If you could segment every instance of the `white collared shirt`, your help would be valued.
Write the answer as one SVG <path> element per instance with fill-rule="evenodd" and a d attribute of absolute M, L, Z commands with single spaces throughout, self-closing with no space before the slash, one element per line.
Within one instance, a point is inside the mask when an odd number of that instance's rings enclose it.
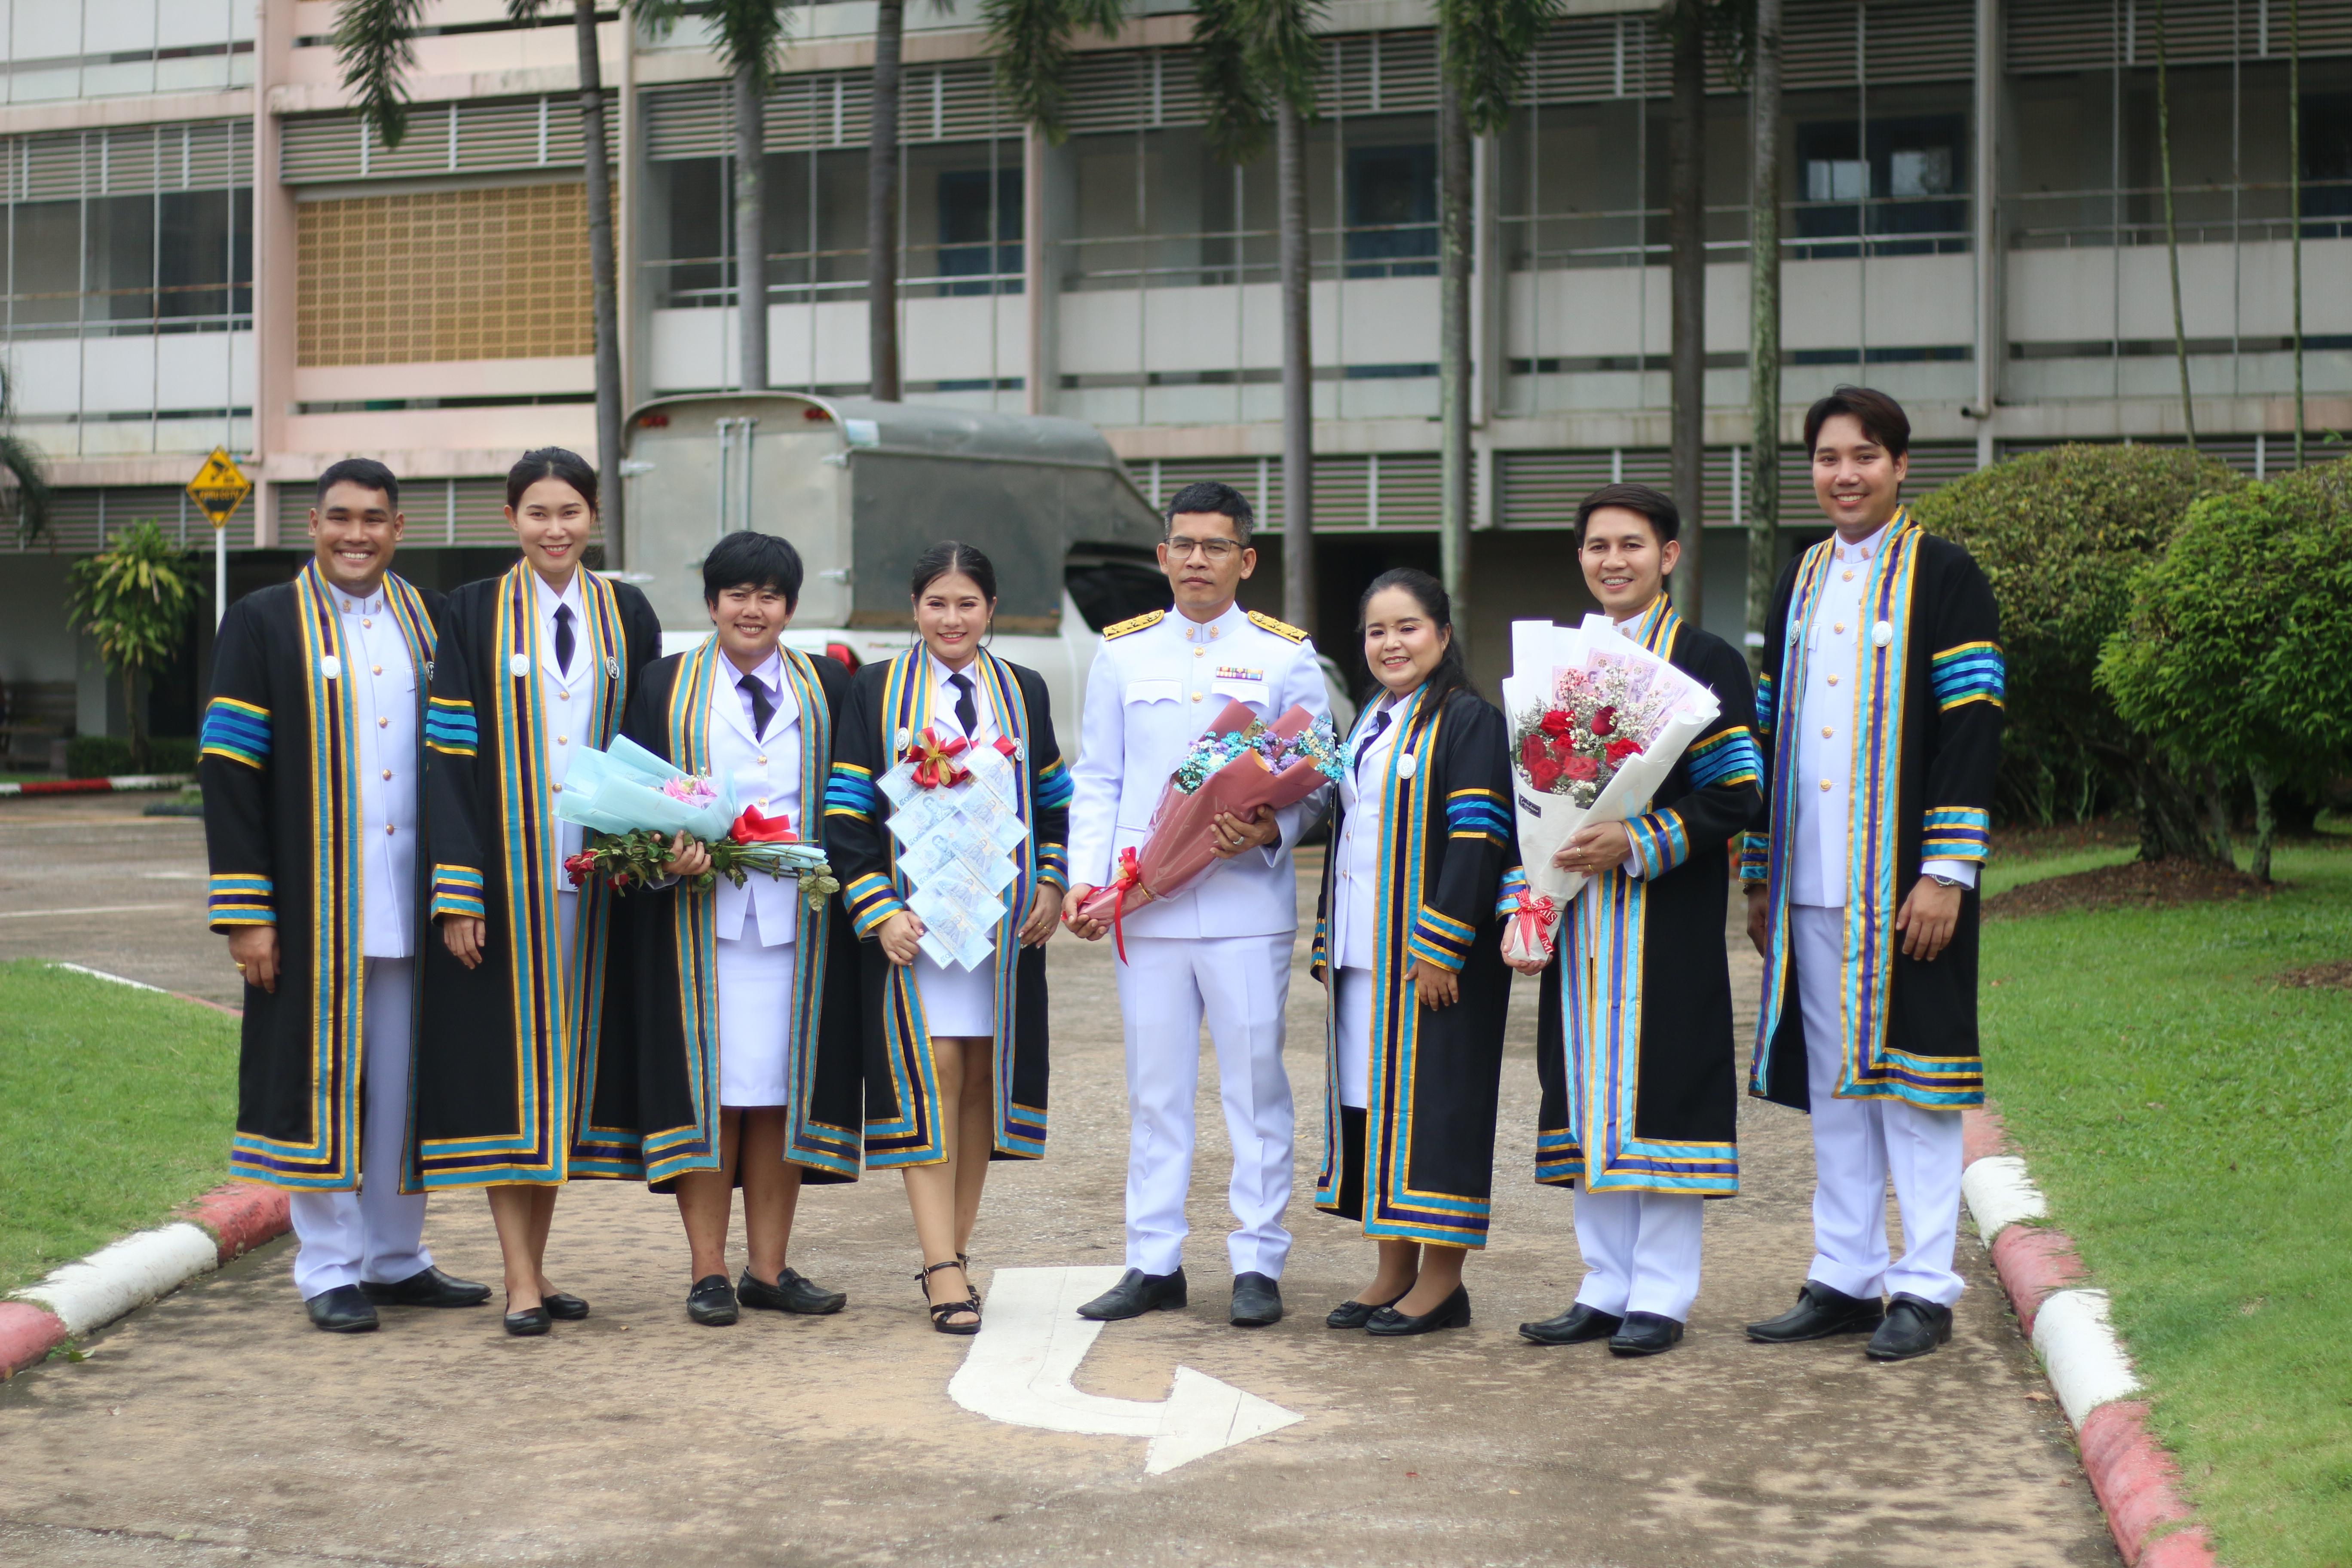
<path fill-rule="evenodd" d="M 1325 940 L 1335 968 L 1374 968 L 1377 904 L 1384 881 L 1381 862 L 1385 773 L 1402 723 L 1395 713 L 1411 697 L 1384 697 L 1366 708 L 1344 745 L 1349 766 L 1339 785 L 1343 816 L 1339 841 L 1331 847 L 1336 859 L 1331 927 Z M 1381 711 L 1391 712 L 1391 721 L 1368 741 Z"/>
<path fill-rule="evenodd" d="M 962 737 L 975 746 L 992 742 L 1000 732 L 987 689 L 979 673 L 979 661 L 975 659 L 961 671 L 951 671 L 941 660 L 927 653 L 926 659 L 932 686 L 929 722 L 942 737 Z M 970 683 L 972 701 L 976 710 L 977 727 L 968 734 L 956 714 L 959 693 L 950 678 L 959 674 Z"/>
<path fill-rule="evenodd" d="M 709 764 L 713 776 L 730 784 L 737 809 L 757 805 L 763 816 L 789 817 L 796 832 L 804 829 L 800 795 L 803 737 L 801 708 L 784 678 L 782 657 L 773 651 L 750 676 L 764 689 L 772 708 L 766 729 L 755 731 L 751 695 L 740 688 L 746 675 L 721 653 L 709 698 Z M 716 887 L 716 933 L 720 940 L 754 941 L 772 948 L 795 942 L 803 902 L 796 881 L 753 874 L 740 889 L 722 878 Z"/>
<path fill-rule="evenodd" d="M 535 570 L 528 573 L 533 589 L 535 653 L 541 681 L 540 719 L 548 783 L 559 786 L 567 775 L 571 758 L 586 741 L 582 732 L 590 722 L 593 652 L 579 571 L 575 570 L 562 595 L 557 594 Z M 562 862 L 582 850 L 584 830 L 553 816 L 551 801 L 550 810 L 557 842 L 554 870 L 557 889 L 567 896 L 578 893 L 562 870 Z M 559 668 L 555 654 L 556 610 L 560 605 L 571 607 L 573 649 L 569 670 Z"/>
<path fill-rule="evenodd" d="M 346 656 L 339 679 L 347 683 L 354 721 L 359 778 L 363 957 L 404 959 L 412 955 L 412 930 L 418 840 L 417 792 L 420 773 L 415 672 L 407 644 L 383 589 L 362 599 L 329 585 Z"/>
<path fill-rule="evenodd" d="M 1885 527 L 1855 544 L 1832 537 L 1831 565 L 1804 626 L 1807 679 L 1798 704 L 1794 776 L 1787 784 L 1796 794 L 1790 900 L 1800 906 L 1843 908 L 1846 901 L 1851 841 L 1857 671 L 1871 629 L 1864 602 L 1889 529 Z M 1973 885 L 1976 868 L 1966 861 L 1925 861 L 1921 871 Z"/>

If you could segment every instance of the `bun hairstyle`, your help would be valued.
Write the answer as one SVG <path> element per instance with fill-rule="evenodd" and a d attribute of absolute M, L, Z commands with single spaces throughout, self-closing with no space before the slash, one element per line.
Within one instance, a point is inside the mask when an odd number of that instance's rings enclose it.
<path fill-rule="evenodd" d="M 575 452 L 551 446 L 529 452 L 510 468 L 506 484 L 506 504 L 510 508 L 519 507 L 523 495 L 534 483 L 551 478 L 568 485 L 580 494 L 593 513 L 597 510 L 598 479 L 595 468 Z"/>
<path fill-rule="evenodd" d="M 1469 690 L 1470 683 L 1457 637 L 1453 635 L 1450 597 L 1441 583 L 1425 571 L 1401 566 L 1381 574 L 1370 584 L 1360 600 L 1358 622 L 1360 641 L 1371 600 L 1382 592 L 1396 588 L 1412 595 L 1435 628 L 1449 635 L 1439 662 L 1423 683 L 1424 700 L 1420 705 L 1415 727 L 1430 721 L 1456 690 Z"/>
<path fill-rule="evenodd" d="M 929 587 L 940 577 L 959 574 L 971 578 L 992 605 L 999 596 L 993 566 L 984 553 L 971 546 L 950 541 L 935 543 L 918 559 L 911 573 L 910 597 L 919 600 Z"/>

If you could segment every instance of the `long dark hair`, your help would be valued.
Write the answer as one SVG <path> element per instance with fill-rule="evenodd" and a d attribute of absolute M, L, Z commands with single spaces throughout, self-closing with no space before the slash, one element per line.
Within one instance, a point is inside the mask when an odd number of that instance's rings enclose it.
<path fill-rule="evenodd" d="M 918 601 L 931 584 L 943 576 L 958 574 L 969 577 L 990 604 L 989 622 L 982 647 L 992 637 L 994 606 L 999 597 L 993 565 L 985 554 L 974 547 L 951 540 L 934 544 L 917 560 L 910 576 L 910 600 Z M 922 637 L 918 629 L 916 639 L 919 644 Z"/>
<path fill-rule="evenodd" d="M 540 479 L 554 479 L 576 489 L 593 513 L 598 507 L 598 479 L 595 468 L 578 454 L 561 447 L 550 447 L 529 451 L 510 468 L 506 484 L 506 504 L 510 508 L 518 507 L 524 493 Z"/>
<path fill-rule="evenodd" d="M 1416 568 L 1397 567 L 1382 573 L 1372 581 L 1360 599 L 1358 623 L 1360 642 L 1371 599 L 1388 589 L 1401 589 L 1412 595 L 1436 628 L 1447 634 L 1446 645 L 1438 663 L 1422 685 L 1424 695 L 1415 720 L 1416 729 L 1431 721 L 1454 692 L 1469 690 L 1471 684 L 1451 619 L 1450 596 L 1439 580 Z"/>

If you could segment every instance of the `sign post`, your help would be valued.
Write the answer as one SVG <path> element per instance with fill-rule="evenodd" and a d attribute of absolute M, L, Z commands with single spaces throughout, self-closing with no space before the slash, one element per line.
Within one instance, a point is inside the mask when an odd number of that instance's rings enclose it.
<path fill-rule="evenodd" d="M 215 626 L 225 615 L 226 592 L 226 524 L 254 487 L 225 449 L 216 447 L 184 489 L 209 519 L 215 531 Z"/>

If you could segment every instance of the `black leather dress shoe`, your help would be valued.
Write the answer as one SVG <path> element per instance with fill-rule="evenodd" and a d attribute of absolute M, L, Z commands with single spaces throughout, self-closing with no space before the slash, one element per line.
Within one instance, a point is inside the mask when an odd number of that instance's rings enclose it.
<path fill-rule="evenodd" d="M 502 1321 L 504 1331 L 511 1337 L 529 1337 L 547 1335 L 551 1330 L 551 1318 L 545 1306 L 504 1313 Z"/>
<path fill-rule="evenodd" d="M 379 1328 L 379 1317 L 360 1285 L 338 1286 L 305 1300 L 305 1308 L 314 1327 L 328 1332 L 350 1333 L 370 1331 Z"/>
<path fill-rule="evenodd" d="M 1654 1355 L 1664 1352 L 1683 1338 L 1685 1326 L 1682 1322 L 1662 1315 L 1642 1312 L 1628 1312 L 1620 1330 L 1608 1340 L 1608 1348 L 1612 1354 L 1630 1357 Z"/>
<path fill-rule="evenodd" d="M 734 1288 L 743 1306 L 805 1315 L 825 1315 L 840 1311 L 847 1302 L 845 1293 L 824 1289 L 789 1267 L 781 1269 L 773 1285 L 757 1280 L 746 1268 Z"/>
<path fill-rule="evenodd" d="M 1521 1337 L 1538 1344 L 1557 1345 L 1580 1343 L 1608 1337 L 1617 1332 L 1624 1320 L 1579 1302 L 1550 1319 L 1517 1326 Z"/>
<path fill-rule="evenodd" d="M 1332 1310 L 1326 1317 L 1326 1326 L 1335 1330 L 1358 1331 L 1364 1329 L 1371 1316 L 1381 1308 L 1394 1306 L 1394 1300 L 1380 1303 L 1367 1303 L 1350 1299 Z"/>
<path fill-rule="evenodd" d="M 1276 1280 L 1262 1273 L 1252 1271 L 1237 1275 L 1234 1279 L 1230 1310 L 1230 1321 L 1234 1326 L 1249 1327 L 1268 1326 L 1281 1320 L 1284 1310 Z"/>
<path fill-rule="evenodd" d="M 1808 1280 L 1801 1288 L 1796 1307 L 1777 1318 L 1747 1325 L 1746 1332 L 1752 1341 L 1769 1343 L 1798 1342 L 1877 1330 L 1885 1314 L 1878 1300 L 1854 1298 L 1815 1281 Z"/>
<path fill-rule="evenodd" d="M 1366 1333 L 1380 1337 L 1400 1337 L 1422 1334 L 1446 1328 L 1466 1328 L 1471 1322 L 1470 1299 L 1466 1288 L 1459 1286 L 1431 1312 L 1416 1316 L 1402 1314 L 1392 1306 L 1375 1310 L 1366 1323 Z"/>
<path fill-rule="evenodd" d="M 726 1275 L 719 1273 L 704 1277 L 695 1281 L 689 1292 L 687 1304 L 689 1316 L 694 1322 L 705 1326 L 728 1326 L 737 1322 L 740 1315 L 737 1294 Z"/>
<path fill-rule="evenodd" d="M 1186 1281 L 1181 1267 L 1168 1275 L 1152 1276 L 1130 1268 L 1111 1289 L 1077 1308 L 1078 1315 L 1090 1320 L 1106 1321 L 1130 1319 L 1153 1310 L 1181 1310 L 1187 1304 Z"/>
<path fill-rule="evenodd" d="M 585 1320 L 590 1314 L 590 1305 L 583 1299 L 563 1292 L 549 1292 L 542 1297 L 542 1305 L 551 1319 L 566 1321 Z"/>
<path fill-rule="evenodd" d="M 1925 1355 L 1949 1340 L 1953 1320 L 1952 1310 L 1906 1293 L 1896 1293 L 1891 1300 L 1882 1323 L 1865 1348 L 1865 1355 L 1877 1361 L 1899 1361 Z"/>
<path fill-rule="evenodd" d="M 370 1301 L 377 1305 L 446 1308 L 473 1307 L 487 1303 L 492 1292 L 488 1285 L 455 1279 L 431 1266 L 402 1280 L 387 1283 L 363 1282 L 361 1288 Z"/>

